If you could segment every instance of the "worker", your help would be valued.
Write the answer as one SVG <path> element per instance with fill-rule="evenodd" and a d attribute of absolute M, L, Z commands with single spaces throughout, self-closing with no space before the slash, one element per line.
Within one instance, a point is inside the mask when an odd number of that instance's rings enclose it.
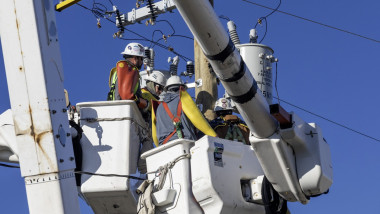
<path fill-rule="evenodd" d="M 148 107 L 147 109 L 142 111 L 142 115 L 145 120 L 147 121 L 151 121 L 151 111 L 152 102 L 154 101 L 158 101 L 160 95 L 164 89 L 167 79 L 164 75 L 164 74 L 159 71 L 153 71 L 153 72 L 149 74 L 147 78 L 145 79 L 146 83 L 145 87 L 141 89 L 142 95 L 142 97 L 146 100 L 148 100 Z M 142 147 L 140 151 L 141 154 L 153 148 L 152 136 L 149 133 L 149 136 L 147 136 L 143 139 L 142 143 Z M 138 164 L 139 168 L 146 169 L 146 161 L 140 158 L 139 159 Z M 148 124 L 150 124 L 150 128 L 152 127 L 151 123 Z M 142 170 L 143 174 L 146 171 Z"/>
<path fill-rule="evenodd" d="M 162 102 L 156 101 L 153 102 L 152 115 L 152 132 L 153 140 L 156 146 L 165 144 L 170 141 L 182 138 L 192 140 L 197 140 L 197 129 L 207 135 L 216 137 L 216 134 L 209 124 L 205 119 L 190 96 L 186 91 L 187 88 L 179 76 L 173 76 L 168 79 L 164 90 L 166 91 Z"/>
<path fill-rule="evenodd" d="M 225 98 L 219 98 L 215 104 L 214 111 L 217 115 L 219 117 L 210 122 L 211 125 L 217 134 L 218 137 L 225 139 L 241 142 L 245 144 L 250 145 L 249 139 L 249 135 L 250 131 L 244 122 L 236 115 L 232 114 L 233 110 L 230 99 Z"/>
<path fill-rule="evenodd" d="M 153 71 L 152 73 L 148 74 L 148 76 L 146 79 L 146 87 L 145 87 L 141 89 L 143 98 L 149 101 L 151 100 L 156 101 L 160 99 L 160 97 L 159 97 L 163 91 L 166 84 L 167 79 L 163 73 L 159 71 Z"/>
<path fill-rule="evenodd" d="M 148 101 L 142 97 L 142 93 L 140 87 L 140 80 L 139 71 L 143 64 L 143 59 L 145 55 L 144 47 L 138 43 L 129 43 L 121 53 L 123 56 L 124 60 L 118 61 L 115 68 L 111 69 L 109 80 L 110 91 L 108 94 L 107 100 L 134 100 L 138 106 L 142 113 L 149 110 Z M 140 141 L 141 147 L 139 152 L 141 154 L 149 150 L 153 147 L 150 136 L 141 135 Z M 146 173 L 146 164 L 145 160 L 142 160 L 139 154 L 138 167 L 140 173 Z"/>
<path fill-rule="evenodd" d="M 148 108 L 148 104 L 147 100 L 143 99 L 141 93 L 139 81 L 139 71 L 143 63 L 143 59 L 145 55 L 144 47 L 138 43 L 129 43 L 121 53 L 123 56 L 124 60 L 118 61 L 115 68 L 111 69 L 109 80 L 110 91 L 108 94 L 107 100 L 135 100 L 139 108 L 142 109 Z"/>

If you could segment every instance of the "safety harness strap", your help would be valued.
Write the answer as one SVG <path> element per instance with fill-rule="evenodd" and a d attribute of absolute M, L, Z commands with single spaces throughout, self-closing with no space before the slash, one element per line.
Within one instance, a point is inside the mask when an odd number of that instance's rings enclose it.
<path fill-rule="evenodd" d="M 169 136 L 165 137 L 167 138 L 163 141 L 162 145 L 166 144 L 176 132 L 178 136 L 178 138 L 183 138 L 183 133 L 182 133 L 180 117 L 182 112 L 182 105 L 181 100 L 179 100 L 177 108 L 177 113 L 176 117 L 172 114 L 167 104 L 168 103 L 162 102 L 162 103 L 165 110 L 172 121 L 174 126 L 174 129 L 172 133 L 171 132 Z"/>

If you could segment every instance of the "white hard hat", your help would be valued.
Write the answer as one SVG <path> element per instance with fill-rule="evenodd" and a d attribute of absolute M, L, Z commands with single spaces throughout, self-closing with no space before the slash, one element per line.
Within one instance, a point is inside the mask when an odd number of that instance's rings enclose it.
<path fill-rule="evenodd" d="M 186 89 L 187 88 L 185 84 L 183 82 L 179 76 L 175 75 L 173 76 L 172 76 L 167 80 L 166 85 L 164 89 L 166 90 L 167 89 L 171 86 L 182 86 Z"/>
<path fill-rule="evenodd" d="M 162 86 L 165 86 L 167 81 L 167 79 L 162 72 L 154 70 L 151 74 L 150 73 L 146 79 L 146 81 L 150 81 L 158 84 Z"/>
<path fill-rule="evenodd" d="M 234 109 L 232 108 L 230 100 L 225 98 L 221 98 L 217 100 L 215 104 L 214 110 L 215 112 L 219 111 L 232 110 Z"/>
<path fill-rule="evenodd" d="M 129 43 L 125 48 L 125 50 L 120 54 L 134 56 L 145 57 L 145 53 L 144 48 L 140 43 Z"/>

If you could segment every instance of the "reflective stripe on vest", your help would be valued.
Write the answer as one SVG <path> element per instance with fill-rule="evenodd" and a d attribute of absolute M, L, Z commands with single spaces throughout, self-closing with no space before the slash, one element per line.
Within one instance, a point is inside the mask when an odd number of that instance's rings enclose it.
<path fill-rule="evenodd" d="M 109 92 L 107 98 L 108 101 L 112 101 L 115 100 L 115 90 L 117 78 L 117 72 L 115 72 L 112 77 L 111 87 Z"/>

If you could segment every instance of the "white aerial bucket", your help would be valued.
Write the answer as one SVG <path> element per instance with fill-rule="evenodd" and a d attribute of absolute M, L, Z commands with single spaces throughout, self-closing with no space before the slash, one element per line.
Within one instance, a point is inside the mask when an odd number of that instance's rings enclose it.
<path fill-rule="evenodd" d="M 144 134 L 148 129 L 148 125 L 143 119 L 134 101 L 104 101 L 100 102 L 93 102 L 79 103 L 77 107 L 80 114 L 80 125 L 83 130 L 83 135 L 81 141 L 83 152 L 83 158 L 82 171 L 103 174 L 109 174 L 130 175 L 136 173 L 140 144 L 140 138 L 139 133 Z M 136 213 L 137 203 L 137 197 L 135 192 L 136 186 L 131 186 L 128 178 L 118 177 L 106 177 L 100 176 L 82 175 L 81 182 L 81 190 L 88 204 L 91 206 L 95 213 Z"/>
<path fill-rule="evenodd" d="M 165 182 L 162 190 L 158 193 L 153 193 L 154 197 L 152 201 L 156 202 L 156 213 L 179 214 L 177 213 L 186 214 L 202 214 L 203 212 L 196 201 L 192 193 L 192 187 L 190 167 L 190 158 L 184 158 L 175 163 L 172 169 L 170 169 L 166 176 Z M 190 148 L 194 145 L 194 141 L 183 139 L 178 139 L 169 142 L 156 148 L 146 152 L 141 155 L 141 158 L 146 159 L 147 167 L 147 172 L 153 172 L 171 162 L 175 159 L 183 155 L 190 154 Z M 154 185 L 158 185 L 159 179 L 154 172 L 153 174 L 148 174 L 148 179 L 151 180 L 155 179 Z"/>

